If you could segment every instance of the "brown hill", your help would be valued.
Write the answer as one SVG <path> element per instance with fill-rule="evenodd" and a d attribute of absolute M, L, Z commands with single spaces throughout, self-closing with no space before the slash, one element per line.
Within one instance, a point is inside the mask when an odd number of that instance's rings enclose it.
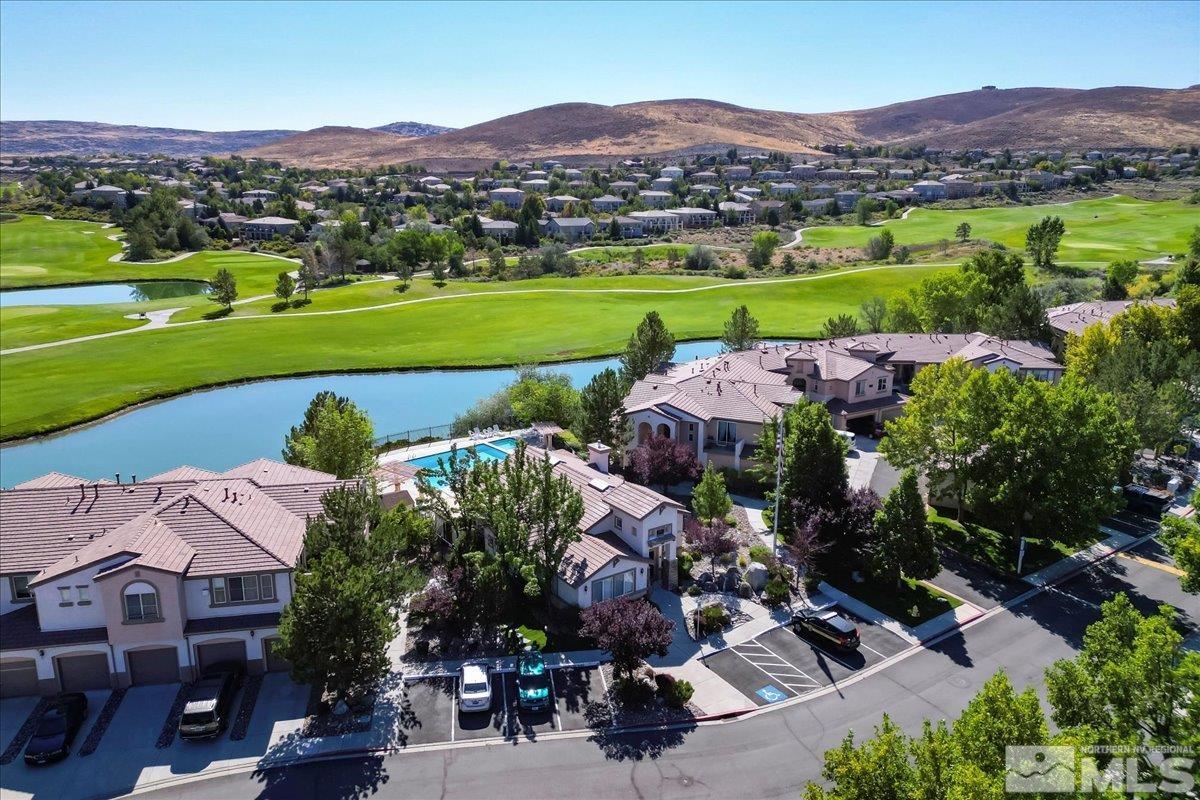
<path fill-rule="evenodd" d="M 987 89 L 904 102 L 873 109 L 819 114 L 806 114 L 745 108 L 710 100 L 688 99 L 642 102 L 613 106 L 584 103 L 568 103 L 538 108 L 435 136 L 407 138 L 350 128 L 321 128 L 246 151 L 247 155 L 315 166 L 375 166 L 388 163 L 419 162 L 432 168 L 471 169 L 501 158 L 520 160 L 555 158 L 568 162 L 613 159 L 635 155 L 676 156 L 731 147 L 812 155 L 821 144 L 853 142 L 860 144 L 924 144 L 940 147 L 1159 147 L 1200 142 L 1200 89 L 1174 90 L 1128 87 L 1091 90 L 1043 88 Z"/>

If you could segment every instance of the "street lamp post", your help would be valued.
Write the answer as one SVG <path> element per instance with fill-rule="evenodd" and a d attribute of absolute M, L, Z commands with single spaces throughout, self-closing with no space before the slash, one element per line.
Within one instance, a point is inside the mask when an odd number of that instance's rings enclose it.
<path fill-rule="evenodd" d="M 782 461 L 784 416 L 781 412 L 776 421 L 776 439 L 775 443 L 776 465 L 776 477 L 772 534 L 772 556 L 777 555 L 779 518 L 781 493 L 780 486 L 782 475 Z"/>

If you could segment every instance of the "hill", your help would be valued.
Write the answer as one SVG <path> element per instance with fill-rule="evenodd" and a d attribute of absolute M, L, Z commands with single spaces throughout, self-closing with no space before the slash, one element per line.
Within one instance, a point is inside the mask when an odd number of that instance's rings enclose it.
<path fill-rule="evenodd" d="M 842 143 L 924 145 L 946 148 L 974 147 L 1026 149 L 1040 147 L 1162 147 L 1200 142 L 1200 88 L 1176 90 L 1135 87 L 1093 89 L 1035 88 L 983 89 L 852 111 L 814 114 L 752 109 L 710 100 L 686 99 L 642 102 L 612 106 L 584 103 L 566 103 L 538 108 L 434 136 L 389 141 L 371 139 L 367 148 L 332 146 L 322 131 L 303 133 L 250 151 L 250 155 L 318 166 L 370 166 L 387 163 L 420 162 L 433 169 L 473 169 L 503 158 L 511 160 L 559 159 L 565 162 L 612 159 L 636 155 L 679 156 L 733 147 L 749 150 L 779 150 L 799 155 L 814 154 L 820 145 Z"/>
<path fill-rule="evenodd" d="M 299 132 L 292 130 L 251 130 L 219 132 L 73 121 L 46 120 L 42 121 L 0 121 L 0 150 L 5 155 L 76 155 L 118 153 L 154 153 L 172 156 L 191 156 L 225 154 L 246 150 L 280 140 Z"/>
<path fill-rule="evenodd" d="M 436 135 L 454 130 L 453 128 L 431 124 L 408 121 L 401 121 L 371 128 L 374 130 L 406 137 L 419 137 Z"/>

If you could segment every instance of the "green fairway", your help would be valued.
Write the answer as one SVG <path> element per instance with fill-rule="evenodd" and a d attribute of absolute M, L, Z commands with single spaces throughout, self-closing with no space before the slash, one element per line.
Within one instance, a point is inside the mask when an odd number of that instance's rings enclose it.
<path fill-rule="evenodd" d="M 323 371 L 509 364 L 563 360 L 618 352 L 645 312 L 656 308 L 679 339 L 718 337 L 732 310 L 744 302 L 759 319 L 763 337 L 815 336 L 826 318 L 842 313 L 856 313 L 863 299 L 892 294 L 945 267 L 913 266 L 869 269 L 763 282 L 718 281 L 688 276 L 632 276 L 602 279 L 552 279 L 504 284 L 477 284 L 461 296 L 347 313 L 315 314 L 259 315 L 183 325 L 0 357 L 0 438 L 9 439 L 54 430 L 108 414 L 134 403 L 208 385 L 253 378 Z M 412 300 L 437 290 L 424 279 L 414 282 Z"/>
<path fill-rule="evenodd" d="M 146 323 L 139 320 L 125 318 L 124 314 L 131 313 L 127 305 L 83 305 L 79 306 L 19 306 L 0 308 L 0 351 L 13 348 L 137 327 Z"/>
<path fill-rule="evenodd" d="M 119 228 L 105 228 L 97 223 L 68 220 L 50 220 L 36 216 L 22 216 L 19 220 L 0 224 L 0 289 L 107 282 L 172 279 L 209 280 L 221 266 L 230 269 L 238 280 L 240 293 L 243 297 L 272 292 L 275 277 L 280 270 L 295 270 L 296 263 L 240 251 L 205 251 L 189 255 L 176 261 L 142 264 L 108 260 L 121 251 L 121 244 L 106 237 L 122 233 Z"/>
<path fill-rule="evenodd" d="M 959 210 L 914 209 L 906 219 L 889 220 L 885 224 L 893 233 L 898 245 L 932 244 L 944 240 L 954 241 L 956 227 L 964 221 L 970 224 L 972 238 L 997 242 L 1017 250 L 1023 250 L 1027 228 L 1048 215 L 1062 217 L 1067 230 L 1058 252 L 1058 262 L 1066 264 L 1104 263 L 1126 259 L 1143 260 L 1185 251 L 1187 235 L 1200 219 L 1200 208 L 1177 201 L 1149 202 L 1118 196 L 1061 205 L 1041 205 Z M 858 247 L 879 234 L 879 226 L 829 226 L 803 231 L 803 245 L 818 247 Z"/>

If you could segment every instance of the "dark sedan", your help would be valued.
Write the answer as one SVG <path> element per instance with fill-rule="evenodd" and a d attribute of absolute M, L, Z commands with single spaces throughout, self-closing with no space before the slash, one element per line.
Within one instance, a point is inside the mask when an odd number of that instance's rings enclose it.
<path fill-rule="evenodd" d="M 87 716 L 88 704 L 86 696 L 81 693 L 65 693 L 58 695 L 38 720 L 32 736 L 25 748 L 24 759 L 28 765 L 43 765 L 61 760 L 67 756 L 73 743 Z"/>

